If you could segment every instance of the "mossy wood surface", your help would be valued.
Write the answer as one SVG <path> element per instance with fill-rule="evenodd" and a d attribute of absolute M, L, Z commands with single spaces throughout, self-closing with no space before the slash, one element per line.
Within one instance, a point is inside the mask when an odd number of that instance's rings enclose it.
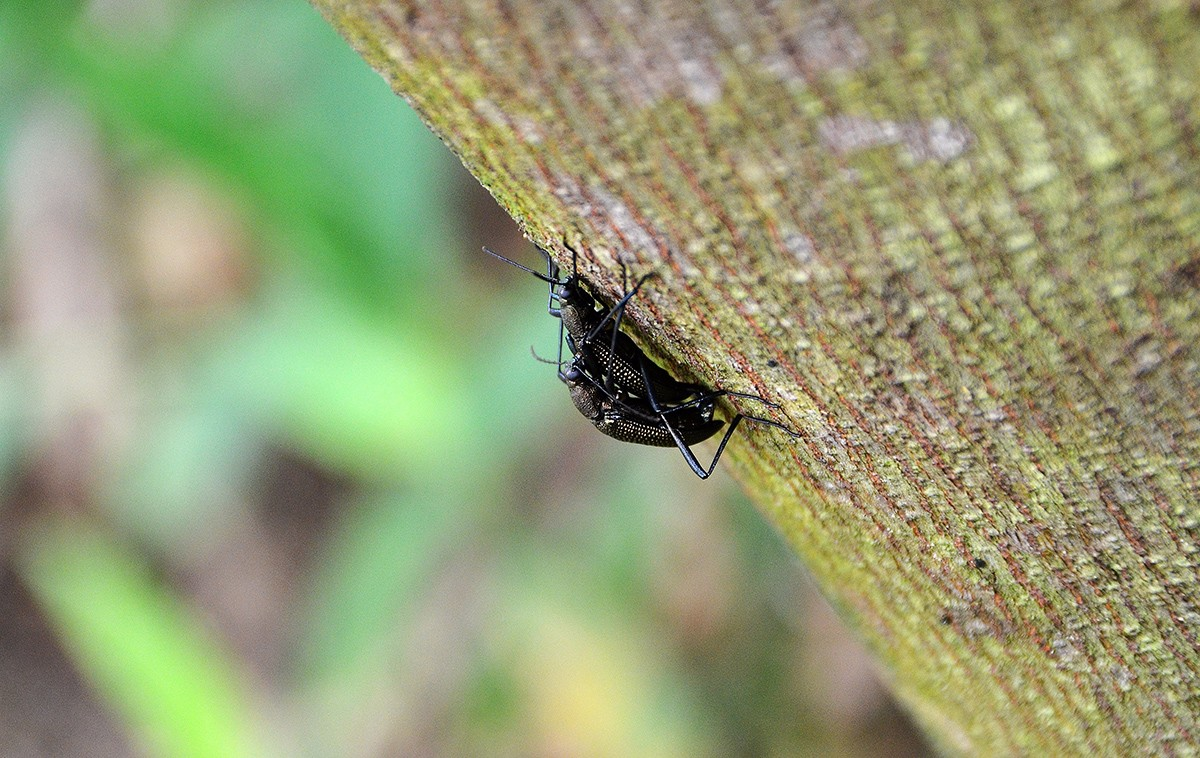
<path fill-rule="evenodd" d="M 658 270 L 630 309 L 631 331 L 681 377 L 764 395 L 783 404 L 776 417 L 803 433 L 797 442 L 762 426 L 740 434 L 725 458 L 877 657 L 899 696 L 944 750 L 964 753 L 1095 754 L 1196 751 L 1200 705 L 1200 556 L 1200 11 L 1189 2 L 765 3 L 736 0 L 625 3 L 604 1 L 317 2 L 327 17 L 415 108 L 532 237 L 570 263 L 565 242 L 580 251 L 582 273 L 604 293 L 619 292 L 621 261 L 635 274 Z"/>

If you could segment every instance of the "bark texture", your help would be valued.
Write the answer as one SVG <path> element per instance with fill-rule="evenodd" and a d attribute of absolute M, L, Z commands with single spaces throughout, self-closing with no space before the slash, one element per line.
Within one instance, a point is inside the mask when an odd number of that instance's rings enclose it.
<path fill-rule="evenodd" d="M 927 2 L 769 3 L 735 0 L 630 3 L 613 0 L 314 1 L 330 21 L 420 114 L 532 237 L 570 263 L 564 242 L 581 251 L 581 272 L 603 292 L 620 291 L 620 267 L 658 271 L 629 311 L 635 333 L 681 377 L 764 395 L 783 404 L 774 416 L 802 432 L 799 442 L 762 427 L 730 447 L 731 466 L 875 654 L 902 700 L 946 752 L 1061 754 L 1196 751 L 1200 702 L 1198 542 L 1200 537 L 1200 8 L 1186 2 Z"/>

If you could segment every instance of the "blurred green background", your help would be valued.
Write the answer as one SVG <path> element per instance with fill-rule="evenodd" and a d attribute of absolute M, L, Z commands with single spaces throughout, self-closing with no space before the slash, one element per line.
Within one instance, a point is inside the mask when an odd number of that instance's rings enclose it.
<path fill-rule="evenodd" d="M 482 243 L 536 266 L 535 251 L 419 120 L 307 5 L 298 0 L 9 2 L 0 11 L 0 756 L 768 755 L 913 755 L 926 751 L 779 539 L 723 476 L 701 484 L 674 451 L 632 448 L 602 437 L 576 414 L 551 368 L 532 360 L 528 347 L 553 355 L 557 325 L 545 314 L 544 285 L 478 252 Z"/>

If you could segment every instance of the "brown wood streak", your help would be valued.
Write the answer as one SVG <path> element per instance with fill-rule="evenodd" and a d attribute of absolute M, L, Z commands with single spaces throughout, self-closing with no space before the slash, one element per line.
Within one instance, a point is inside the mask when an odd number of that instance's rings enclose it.
<path fill-rule="evenodd" d="M 1055 327 L 1051 318 L 1035 304 L 1027 288 L 1021 293 L 1023 304 L 1029 313 L 1034 316 L 1045 333 L 1055 341 L 1063 355 L 1073 362 L 1081 359 L 1087 370 L 1075 370 L 1074 376 L 1087 379 L 1091 389 L 1098 397 L 1105 398 L 1104 383 L 1091 378 L 1105 375 L 1097 359 L 1088 346 L 1071 340 Z M 1010 197 L 1042 245 L 1048 248 L 1053 242 L 1046 233 L 1044 221 L 1025 199 L 1013 192 Z M 1042 430 L 1057 446 L 1061 444 L 1050 420 L 1045 418 L 1034 404 L 1036 398 L 1029 396 L 1029 406 Z M 1151 696 L 1165 712 L 1171 715 L 1172 723 L 1190 738 L 1190 733 L 1175 709 L 1157 692 L 1150 690 Z M 1053 108 L 1038 99 L 1038 87 L 1024 87 L 1045 123 L 1053 121 Z M 1079 575 L 1067 549 L 1059 552 L 1068 575 Z M 1105 643 L 1108 652 L 1123 667 L 1129 668 L 1129 659 Z M 1196 638 L 1175 618 L 1177 627 L 1194 647 Z M 1050 272 L 1053 278 L 1062 281 L 1071 279 L 1062 271 L 1051 265 Z M 1025 71 L 1027 79 L 1031 79 L 1023 58 L 1014 55 L 1015 68 Z M 1134 615 L 1138 614 L 1131 597 L 1123 597 L 1122 601 L 1128 611 Z M 1125 479 L 1129 476 L 1120 463 L 1122 455 L 1112 462 Z M 1134 639 L 1126 639 L 1127 648 L 1136 658 L 1137 652 Z M 1071 157 L 1060 155 L 1057 161 L 1064 165 L 1070 165 Z M 1113 624 L 1119 624 L 1119 618 L 1110 606 L 1109 614 Z M 1059 489 L 1060 493 L 1067 502 L 1074 500 L 1069 492 Z M 1069 85 L 1074 79 L 1068 75 L 1061 75 L 1059 79 Z M 1174 649 L 1170 641 L 1163 639 L 1178 659 L 1179 651 Z M 1119 511 L 1110 510 L 1120 525 Z M 1120 405 L 1107 400 L 1110 409 Z M 1117 420 L 1121 426 L 1131 426 L 1128 422 Z M 1129 535 L 1126 525 L 1121 524 L 1122 531 Z M 1008 314 L 1015 330 L 1015 318 Z M 1011 276 L 1010 281 L 1019 281 L 1019 277 Z M 1107 700 L 1098 690 L 1097 697 Z M 1117 711 L 1110 709 L 1118 719 Z M 1060 484 L 1063 480 L 1050 480 Z M 1077 476 L 1082 477 L 1084 472 L 1078 472 Z"/>
<path fill-rule="evenodd" d="M 667 151 L 676 162 L 677 166 L 687 179 L 693 192 L 704 200 L 705 204 L 722 222 L 734 240 L 739 240 L 738 228 L 725 215 L 721 207 L 700 185 L 689 165 L 673 153 L 667 144 Z M 805 441 L 812 459 L 822 462 L 827 474 L 832 474 L 842 488 L 849 489 L 849 484 L 832 464 L 811 441 Z M 788 361 L 781 364 L 791 369 L 790 376 L 827 419 L 831 416 L 819 397 L 807 388 L 803 379 L 794 369 Z M 725 342 L 703 312 L 693 306 L 693 313 L 706 330 L 722 347 L 726 354 L 732 354 L 733 346 Z M 878 533 L 890 541 L 896 550 L 890 551 L 893 556 L 902 556 L 901 546 L 888 536 L 888 531 L 869 508 L 860 508 L 873 522 Z M 650 182 L 657 195 L 670 207 L 671 197 L 669 190 L 651 178 Z M 604 181 L 606 173 L 602 166 L 591 163 L 592 174 L 608 187 L 620 187 L 619 183 Z M 890 500 L 890 496 L 877 474 L 872 471 L 872 481 L 879 496 Z M 808 474 L 803 473 L 811 490 L 820 498 L 822 490 Z M 751 324 L 756 328 L 759 344 L 770 344 L 767 336 L 757 324 Z M 587 108 L 586 98 L 577 91 L 577 104 Z M 599 120 L 604 115 L 593 110 L 590 115 L 592 119 Z M 691 296 L 684 299 L 694 303 L 698 298 Z M 726 293 L 726 304 L 735 305 Z M 634 208 L 632 199 L 628 199 L 627 207 Z M 686 288 L 686 280 L 681 284 L 689 294 L 694 294 Z M 726 272 L 733 273 L 732 268 L 726 267 Z M 783 358 L 782 350 L 775 353 Z M 919 537 L 920 533 L 914 529 L 914 534 Z M 897 563 L 896 569 L 903 568 Z"/>
<path fill-rule="evenodd" d="M 843 406 L 854 418 L 861 432 L 872 437 L 874 441 L 883 445 L 901 465 L 904 475 L 914 491 L 918 493 L 918 501 L 924 504 L 926 512 L 932 514 L 937 513 L 920 487 L 920 481 L 910 467 L 912 462 L 908 461 L 887 443 L 887 439 L 874 434 L 870 424 L 862 414 L 858 413 L 849 400 L 843 397 Z M 917 424 L 907 419 L 902 419 L 910 436 L 917 441 L 930 459 L 949 482 L 955 480 L 949 464 L 941 458 L 932 442 L 921 433 Z M 1036 598 L 1040 606 L 1054 618 L 1054 613 L 1038 590 L 1010 560 L 1009 569 L 1020 584 Z M 889 506 L 895 507 L 878 475 L 870 464 L 869 460 L 865 458 L 861 461 L 865 464 L 878 493 L 889 501 Z M 1025 621 L 1026 632 L 1043 648 L 1047 647 L 1046 641 L 1030 620 Z M 848 265 L 843 265 L 843 271 L 848 281 L 861 288 L 852 270 Z M 1012 689 L 1000 682 L 1010 702 L 1015 706 L 1019 700 Z M 831 347 L 826 340 L 821 339 L 822 348 L 831 359 L 835 357 Z M 869 351 L 858 335 L 851 335 L 861 351 L 865 354 Z M 914 523 L 912 527 L 913 534 L 923 546 L 927 544 Z M 969 552 L 958 543 L 965 563 L 970 557 Z M 956 484 L 956 488 L 970 499 L 975 500 L 960 484 Z M 851 360 L 852 369 L 859 374 L 863 373 L 861 367 Z M 987 511 L 986 504 L 977 503 L 985 515 Z M 934 519 L 940 527 L 946 527 L 946 522 Z M 938 385 L 935 372 L 928 372 Z M 820 301 L 819 293 L 813 293 L 814 300 Z M 1001 606 L 1002 611 L 1008 618 L 1008 609 Z M 777 241 L 777 249 L 783 250 L 783 244 Z M 948 530 L 941 528 L 940 533 L 949 534 Z M 1062 627 L 1061 621 L 1056 621 L 1055 626 Z M 801 226 L 802 220 L 793 219 Z M 822 252 L 819 246 L 816 253 Z M 766 335 L 760 335 L 764 340 Z"/>
<path fill-rule="evenodd" d="M 977 440 L 995 485 L 1031 524 L 1036 521 L 1032 513 L 1012 489 L 1006 478 L 1000 475 L 1001 466 L 986 434 L 975 423 L 968 431 L 969 416 L 955 420 L 955 429 L 963 439 Z M 1063 619 L 1042 591 L 1030 578 L 1010 551 L 1002 549 L 1007 568 L 1023 589 L 1028 592 L 1046 615 L 1053 628 L 1064 634 L 1069 632 Z M 992 397 L 1001 397 L 990 378 L 972 362 L 962 360 L 956 336 L 943 319 L 938 325 L 944 344 L 958 359 L 956 363 L 987 388 Z M 953 482 L 956 489 L 979 507 L 989 525 L 998 530 L 987 503 L 978 501 L 953 473 L 950 464 L 940 458 L 928 440 L 921 440 L 926 453 L 948 481 Z M 908 191 L 897 195 L 913 215 L 917 214 L 915 200 L 921 194 L 909 171 L 900 170 L 899 176 Z M 943 290 L 956 293 L 956 306 L 969 317 L 969 310 L 952 282 L 938 268 L 930 268 Z M 966 227 L 956 221 L 956 214 L 939 194 L 939 206 L 958 234 L 960 241 L 967 242 Z M 926 369 L 931 380 L 941 391 L 941 396 L 949 397 L 949 388 L 944 385 L 936 372 L 919 359 L 919 345 L 910 339 L 918 365 Z M 1033 624 L 1032 618 L 1023 622 L 1027 633 L 1045 653 L 1051 651 L 1049 641 Z M 1020 431 L 1021 427 L 1011 406 L 1004 405 L 1005 413 L 1026 450 L 1034 450 Z M 987 277 L 978 277 L 975 281 L 982 289 L 989 304 L 1000 314 L 1005 312 L 997 303 L 989 287 Z M 965 243 L 963 247 L 975 270 L 983 270 L 982 262 L 970 255 L 976 247 Z M 940 246 L 936 237 L 927 230 L 922 233 L 931 250 L 937 252 Z M 1048 436 L 1053 436 L 1053 427 L 1043 419 L 1039 425 Z M 1033 453 L 1030 458 L 1039 471 L 1045 472 L 1045 465 Z M 1096 695 L 1109 711 L 1112 707 L 1104 693 L 1097 691 Z M 1069 698 L 1070 694 L 1057 689 L 1055 696 Z M 1082 675 L 1076 674 L 1076 684 L 1083 686 Z M 916 298 L 918 294 L 908 285 L 909 296 Z M 1016 331 L 1015 319 L 1010 316 L 1010 326 Z M 1071 570 L 1068 556 L 1064 553 L 1067 569 Z M 1030 410 L 1038 416 L 1041 411 L 1031 406 Z M 1043 690 L 1042 698 L 1050 697 Z M 1091 750 L 1100 747 L 1092 743 Z M 935 254 L 934 260 L 944 257 Z"/>
<path fill-rule="evenodd" d="M 929 515 L 937 513 L 919 485 L 920 481 L 910 467 L 911 462 L 904 459 L 885 437 L 876 434 L 873 426 L 847 397 L 839 396 L 841 406 L 855 421 L 859 433 L 878 443 L 898 460 L 906 479 Z M 666 144 L 665 149 L 672 156 L 694 192 L 703 199 L 705 204 L 721 221 L 739 250 L 746 244 L 736 225 L 727 217 L 719 203 L 705 190 L 689 167 Z M 857 461 L 865 470 L 877 494 L 894 511 L 899 510 L 884 481 L 867 455 L 859 455 Z M 917 424 L 902 418 L 910 435 L 921 444 L 926 453 L 948 480 L 953 480 L 949 465 L 941 461 L 934 445 L 920 433 Z M 1053 616 L 1053 611 L 1038 590 L 1018 572 L 1014 572 L 1019 583 L 1037 598 L 1039 604 Z M 865 502 L 857 502 L 856 507 L 871 520 L 882 535 L 887 531 Z M 927 548 L 929 543 L 914 522 L 910 528 L 920 547 Z M 1032 623 L 1026 622 L 1027 632 L 1045 649 L 1046 643 Z M 837 358 L 829 342 L 818 335 L 818 340 L 829 359 Z M 756 329 L 757 344 L 769 344 L 768 335 L 758 325 L 751 323 Z M 897 559 L 906 553 L 920 563 L 920 551 L 915 555 L 893 542 Z M 1019 702 L 1015 692 L 1001 681 L 1001 685 L 1013 706 Z M 812 400 L 827 418 L 831 415 L 818 397 Z M 856 374 L 863 375 L 862 367 L 851 358 L 848 363 Z M 703 139 L 705 133 L 702 118 L 695 117 L 697 130 Z M 701 314 L 697 314 L 707 331 L 719 335 Z M 848 281 L 855 282 L 855 276 L 847 265 L 842 267 Z M 793 379 L 801 384 L 800 376 L 788 362 Z M 852 336 L 864 353 L 868 352 L 858 336 Z M 961 550 L 965 563 L 969 557 L 969 551 Z M 926 568 L 925 573 L 933 579 L 933 568 Z M 935 524 L 945 527 L 945 522 L 934 517 Z M 812 298 L 820 304 L 820 295 L 814 292 Z M 728 352 L 733 348 L 722 341 L 721 345 Z M 782 242 L 777 239 L 777 250 L 784 250 Z M 730 297 L 725 295 L 729 304 L 735 306 Z M 752 196 L 748 188 L 742 187 L 746 194 Z M 940 533 L 949 535 L 949 530 L 941 529 Z M 708 144 L 711 154 L 716 151 Z M 848 450 L 852 447 L 848 441 L 846 446 Z M 732 174 L 738 175 L 735 167 Z"/>
<path fill-rule="evenodd" d="M 992 683 L 976 705 L 944 696 L 938 705 L 984 749 L 1038 746 L 1057 752 L 1099 752 L 1153 738 L 1192 740 L 1198 711 L 1197 662 L 1195 526 L 1187 527 L 1186 500 L 1200 494 L 1195 329 L 1172 294 L 1198 253 L 1179 233 L 1172 256 L 1154 259 L 1159 277 L 1134 279 L 1125 296 L 1105 296 L 1105 280 L 1123 265 L 1111 236 L 1115 174 L 1129 166 L 1169 178 L 1174 160 L 1200 166 L 1200 147 L 1188 143 L 1169 155 L 1144 139 L 1148 124 L 1098 103 L 1079 74 L 1081 58 L 1094 62 L 1124 104 L 1140 97 L 1105 28 L 1142 29 L 1159 72 L 1177 66 L 1150 6 L 1130 5 L 1091 16 L 1078 4 L 1088 25 L 1067 55 L 1048 44 L 1071 11 L 1013 1 L 981 4 L 968 18 L 983 50 L 1005 65 L 990 67 L 985 111 L 1006 96 L 1018 98 L 1040 130 L 1052 179 L 1026 187 L 1016 180 L 1028 158 L 1014 126 L 984 111 L 959 112 L 988 153 L 962 158 L 995 196 L 959 194 L 951 170 L 895 159 L 896 144 L 867 152 L 894 156 L 887 166 L 813 142 L 811 117 L 762 109 L 753 99 L 724 101 L 738 120 L 762 126 L 731 135 L 706 104 L 688 97 L 681 44 L 707 43 L 726 54 L 738 43 L 784 58 L 823 114 L 886 113 L 896 123 L 923 112 L 907 60 L 920 59 L 908 31 L 951 40 L 954 33 L 928 27 L 924 5 L 845 4 L 832 22 L 824 6 L 760 6 L 718 18 L 716 1 L 697 14 L 677 5 L 616 7 L 603 0 L 533 7 L 524 0 L 489 0 L 477 3 L 433 2 L 397 16 L 386 2 L 362 4 L 433 81 L 404 81 L 404 71 L 390 72 L 440 133 L 513 209 L 540 208 L 550 214 L 517 219 L 538 242 L 564 255 L 567 238 L 581 246 L 590 280 L 611 297 L 621 283 L 595 253 L 615 249 L 623 260 L 663 263 L 662 285 L 629 309 L 644 338 L 704 382 L 779 398 L 783 386 L 792 392 L 779 420 L 812 425 L 793 447 L 775 444 L 771 432 L 749 434 L 730 453 L 749 485 L 750 458 L 764 460 L 787 497 L 763 509 L 777 518 L 823 530 L 818 536 L 785 529 L 830 594 L 839 595 L 876 648 L 927 702 L 945 675 Z M 845 25 L 892 58 L 864 77 L 849 104 L 843 78 L 829 76 L 775 13 L 806 14 L 811 27 Z M 810 268 L 830 277 L 793 291 L 769 287 L 750 301 L 730 288 L 748 273 L 787 271 L 790 229 L 811 240 Z M 1081 123 L 1104 135 L 1126 163 L 1107 174 L 1087 166 Z M 750 172 L 740 148 L 767 165 L 794 167 L 826 194 L 806 205 L 778 172 Z M 915 73 L 937 82 L 941 108 L 981 70 L 931 64 Z M 892 260 L 896 219 L 910 223 L 921 254 L 909 269 Z M 704 58 L 726 88 L 754 83 L 740 58 Z M 1047 728 L 1036 704 L 1065 702 L 1089 728 Z M 458 135 L 494 128 L 500 118 L 516 137 L 503 146 L 478 145 Z M 864 169 L 882 172 L 885 192 L 878 203 L 856 185 L 844 178 Z M 1194 99 L 1173 107 L 1166 128 L 1195 137 Z M 596 51 L 636 51 L 603 77 L 588 69 L 613 64 L 613 54 L 578 49 L 576 34 L 590 34 Z M 522 143 L 518 114 L 538 114 L 541 140 Z M 1150 193 L 1195 191 L 1178 171 Z M 846 563 L 826 546 L 847 540 L 865 559 Z M 1163 353 L 1145 372 L 1132 363 L 1141 346 Z M 794 326 L 781 327 L 761 307 L 769 296 Z M 482 81 L 494 111 L 459 85 Z M 985 576 L 970 572 L 981 549 L 994 555 Z M 919 653 L 940 662 L 935 676 L 911 663 Z M 639 48 L 653 34 L 680 36 L 649 51 Z M 635 129 L 632 135 L 614 131 L 617 112 Z M 1027 234 L 1030 242 L 1015 253 L 1005 244 Z M 758 374 L 768 356 L 779 364 L 775 374 Z M 894 591 L 907 592 L 908 611 L 895 604 Z M 838 387 L 824 387 L 822 371 L 838 376 Z M 504 64 L 475 48 L 483 39 Z M 908 316 L 908 303 L 923 307 L 919 321 Z M 975 404 L 985 394 L 994 419 Z M 932 210 L 941 227 L 921 222 Z"/>

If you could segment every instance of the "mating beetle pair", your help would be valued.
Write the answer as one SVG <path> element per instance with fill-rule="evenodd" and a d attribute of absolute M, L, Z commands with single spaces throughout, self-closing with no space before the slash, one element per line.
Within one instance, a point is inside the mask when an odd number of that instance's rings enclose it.
<path fill-rule="evenodd" d="M 778 407 L 756 395 L 724 390 L 710 390 L 700 385 L 680 382 L 648 357 L 619 327 L 625 306 L 651 274 L 644 275 L 613 307 L 605 310 L 583 286 L 576 267 L 570 276 L 561 279 L 557 264 L 543 248 L 537 248 L 548 264 L 544 275 L 484 247 L 484 251 L 549 283 L 548 313 L 560 319 L 558 376 L 568 387 L 573 403 L 601 432 L 617 440 L 650 446 L 678 448 L 694 473 L 703 480 L 711 475 L 728 441 L 743 419 L 778 428 L 794 437 L 798 434 L 780 423 L 738 412 L 732 419 L 709 466 L 704 469 L 689 446 L 714 436 L 726 423 L 714 417 L 717 398 L 728 396 L 752 400 L 770 407 Z M 573 358 L 562 360 L 562 346 L 564 336 Z"/>

